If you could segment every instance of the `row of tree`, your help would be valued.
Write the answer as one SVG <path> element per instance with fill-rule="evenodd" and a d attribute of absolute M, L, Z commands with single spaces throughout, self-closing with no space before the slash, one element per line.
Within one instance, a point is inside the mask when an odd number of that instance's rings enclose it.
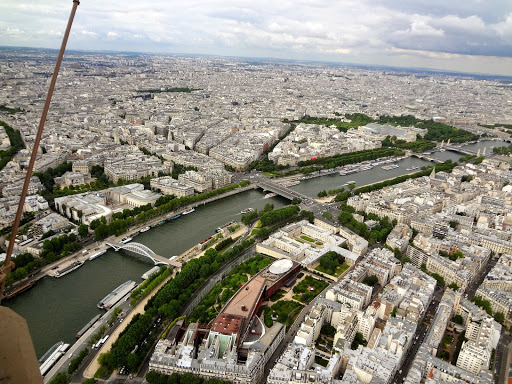
<path fill-rule="evenodd" d="M 431 141 L 423 139 L 420 135 L 417 135 L 416 141 L 408 142 L 399 138 L 398 140 L 396 136 L 388 136 L 381 142 L 383 147 L 394 147 L 406 150 L 409 150 L 413 152 L 423 152 L 434 148 L 438 145 Z"/>
<path fill-rule="evenodd" d="M 6 278 L 6 286 L 8 286 L 19 280 L 23 279 L 44 266 L 56 261 L 69 254 L 80 250 L 82 246 L 78 238 L 75 234 L 64 235 L 55 237 L 44 241 L 42 251 L 39 258 L 35 258 L 31 253 L 20 254 L 12 259 L 16 266 Z"/>
<path fill-rule="evenodd" d="M 419 119 L 411 115 L 393 116 L 381 115 L 378 120 L 378 124 L 392 124 L 404 126 L 414 126 L 418 128 L 427 129 L 427 133 L 422 137 L 426 140 L 441 142 L 441 141 L 450 139 L 452 143 L 458 143 L 476 140 L 480 137 L 468 131 L 461 129 L 442 123 L 437 122 L 433 120 L 425 120 Z"/>
<path fill-rule="evenodd" d="M 72 163 L 64 162 L 59 165 L 55 168 L 49 168 L 42 172 L 34 173 L 34 176 L 37 176 L 48 191 L 53 191 L 55 184 L 55 178 L 61 176 L 65 173 L 72 170 Z"/>
<path fill-rule="evenodd" d="M 132 299 L 130 303 L 132 307 L 136 305 L 136 303 L 146 296 L 157 286 L 168 276 L 172 273 L 173 269 L 166 266 L 161 266 L 158 272 L 154 273 L 150 276 L 142 283 L 135 289 L 132 292 L 130 296 Z"/>
<path fill-rule="evenodd" d="M 266 212 L 261 215 L 260 220 L 262 226 L 269 226 L 279 222 L 285 221 L 297 216 L 300 211 L 299 207 L 295 205 L 291 205 L 286 207 L 279 209 Z"/>
<path fill-rule="evenodd" d="M 154 207 L 149 204 L 131 209 L 126 209 L 121 212 L 114 213 L 112 217 L 113 221 L 107 224 L 106 219 L 102 217 L 91 222 L 90 227 L 94 232 L 96 240 L 102 240 L 112 235 L 118 236 L 124 233 L 133 225 L 140 225 L 154 218 L 159 217 L 195 202 L 203 200 L 249 184 L 249 181 L 243 181 L 239 184 L 235 184 L 208 192 L 190 197 L 175 198 L 174 196 L 170 197 L 164 196 L 158 200 L 159 204 Z"/>
<path fill-rule="evenodd" d="M 371 213 L 366 215 L 363 211 L 358 213 L 365 216 L 365 220 L 373 220 L 379 223 L 370 229 L 364 222 L 360 222 L 355 219 L 352 214 L 356 211 L 345 203 L 339 207 L 342 211 L 338 217 L 340 224 L 351 230 L 360 236 L 368 240 L 369 244 L 372 245 L 378 242 L 383 242 L 396 224 L 396 220 L 390 221 L 388 217 L 380 218 L 376 215 Z"/>
<path fill-rule="evenodd" d="M 347 113 L 344 115 L 345 119 L 337 118 L 313 117 L 306 115 L 301 119 L 293 122 L 297 123 L 314 124 L 320 125 L 333 126 L 333 125 L 337 127 L 339 131 L 345 132 L 351 128 L 355 128 L 360 126 L 365 125 L 374 121 L 371 117 L 361 113 L 355 113 L 351 114 Z M 348 119 L 349 121 L 345 121 Z M 337 114 L 339 116 L 341 115 Z"/>
<path fill-rule="evenodd" d="M 470 300 L 478 306 L 486 311 L 489 315 L 493 316 L 494 313 L 494 319 L 498 322 L 502 324 L 504 323 L 505 317 L 503 313 L 499 312 L 493 313 L 491 304 L 489 300 L 484 299 L 480 296 L 475 296 Z"/>
<path fill-rule="evenodd" d="M 493 152 L 501 155 L 510 155 L 512 152 L 512 145 L 511 145 L 507 147 L 495 147 L 493 148 Z"/>
<path fill-rule="evenodd" d="M 6 150 L 0 151 L 0 170 L 2 170 L 6 165 L 14 156 L 18 151 L 25 148 L 25 145 L 22 139 L 19 131 L 14 129 L 4 122 L 0 120 L 0 126 L 4 127 L 5 131 L 9 138 L 10 142 L 10 148 Z"/>
<path fill-rule="evenodd" d="M 131 353 L 147 334 L 155 317 L 159 315 L 172 319 L 178 317 L 183 306 L 192 296 L 194 292 L 198 289 L 205 279 L 219 269 L 222 264 L 231 259 L 250 246 L 255 240 L 245 240 L 240 244 L 221 254 L 214 249 L 207 250 L 204 255 L 197 259 L 193 259 L 184 265 L 179 273 L 159 290 L 157 294 L 150 299 L 145 307 L 145 313 L 134 318 L 125 330 L 114 343 L 110 351 L 100 356 L 100 361 L 103 366 L 111 370 L 125 365 L 131 370 L 143 361 L 144 356 L 143 352 Z"/>
<path fill-rule="evenodd" d="M 245 180 L 240 183 L 217 189 L 190 197 L 183 197 L 171 200 L 166 203 L 147 211 L 141 213 L 136 216 L 135 221 L 136 224 L 142 224 L 152 219 L 166 214 L 194 203 L 222 194 L 240 187 L 244 187 L 250 184 L 250 181 Z"/>
<path fill-rule="evenodd" d="M 352 192 L 356 195 L 373 191 L 381 189 L 387 186 L 398 184 L 407 181 L 407 180 L 430 175 L 434 167 L 430 166 L 428 167 L 423 167 L 421 171 L 411 174 L 407 175 L 403 175 L 395 178 L 357 188 Z M 435 165 L 436 172 L 441 171 L 450 172 L 459 164 L 450 160 L 448 160 L 443 163 Z"/>
<path fill-rule="evenodd" d="M 227 276 L 212 289 L 192 312 L 187 321 L 189 323 L 194 322 L 198 322 L 207 324 L 216 317 L 220 310 L 231 297 L 240 289 L 241 285 L 248 281 L 248 275 L 253 276 L 271 263 L 271 259 L 258 255 L 231 269 Z"/>
<path fill-rule="evenodd" d="M 298 167 L 305 167 L 313 165 L 322 165 L 322 169 L 331 169 L 340 166 L 371 160 L 375 160 L 379 158 L 393 156 L 400 156 L 404 154 L 404 152 L 398 149 L 392 148 L 376 148 L 378 149 L 365 150 L 340 154 L 324 158 L 319 158 L 298 162 Z"/>
<path fill-rule="evenodd" d="M 81 249 L 82 246 L 77 236 L 73 233 L 68 235 L 66 234 L 48 239 L 43 242 L 42 252 L 39 256 L 44 259 L 49 263 L 53 262 L 57 260 Z"/>
<path fill-rule="evenodd" d="M 175 373 L 169 376 L 153 371 L 149 371 L 145 378 L 149 384 L 231 384 L 231 382 L 218 379 L 214 378 L 207 379 L 188 373 L 181 374 Z"/>

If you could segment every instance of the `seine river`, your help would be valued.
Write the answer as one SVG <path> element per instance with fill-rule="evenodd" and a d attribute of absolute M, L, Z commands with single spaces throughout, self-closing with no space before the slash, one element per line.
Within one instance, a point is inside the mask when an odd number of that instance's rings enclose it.
<path fill-rule="evenodd" d="M 95 305 L 115 288 L 127 280 L 141 281 L 141 275 L 153 266 L 149 260 L 126 254 L 110 251 L 93 261 L 88 261 L 79 269 L 59 279 L 46 277 L 39 281 L 34 288 L 3 304 L 10 307 L 27 320 L 37 356 L 42 356 L 46 350 L 58 341 L 73 342 L 76 334 L 90 319 L 101 312 Z M 251 190 L 199 207 L 192 213 L 138 235 L 134 241 L 144 244 L 160 255 L 167 257 L 180 254 L 214 233 L 216 228 L 231 221 L 240 219 L 240 211 L 248 207 L 260 210 L 267 203 L 272 203 L 276 209 L 286 205 L 288 200 L 278 197 L 263 199 L 264 194 L 259 190 Z M 349 181 L 355 181 L 357 187 L 409 173 L 406 168 L 433 164 L 427 161 L 415 158 L 407 158 L 396 163 L 400 167 L 386 172 L 378 166 L 370 170 L 346 176 L 330 175 L 304 180 L 293 189 L 310 196 L 315 197 L 319 191 L 339 188 Z M 485 141 L 466 147 L 473 151 L 487 147 L 488 154 L 491 146 L 503 146 L 509 143 Z M 435 152 L 430 156 L 445 160 L 450 159 L 455 161 L 461 156 L 451 152 Z"/>

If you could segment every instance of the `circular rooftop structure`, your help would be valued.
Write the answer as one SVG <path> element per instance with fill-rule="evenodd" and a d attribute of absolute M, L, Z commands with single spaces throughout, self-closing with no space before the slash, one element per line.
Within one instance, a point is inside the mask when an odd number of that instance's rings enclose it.
<path fill-rule="evenodd" d="M 274 274 L 277 275 L 283 274 L 287 272 L 292 268 L 293 264 L 292 260 L 286 259 L 282 259 L 276 261 L 270 266 L 269 271 Z"/>

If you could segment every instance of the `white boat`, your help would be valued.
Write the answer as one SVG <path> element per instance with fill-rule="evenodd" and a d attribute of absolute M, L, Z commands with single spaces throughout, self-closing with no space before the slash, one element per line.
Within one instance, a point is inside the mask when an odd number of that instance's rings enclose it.
<path fill-rule="evenodd" d="M 98 252 L 90 256 L 88 260 L 90 261 L 93 260 L 106 253 L 106 250 L 105 250 Z"/>
<path fill-rule="evenodd" d="M 281 186 L 286 187 L 294 186 L 300 184 L 300 180 L 295 180 L 297 181 L 289 181 L 281 183 L 280 184 Z"/>
<path fill-rule="evenodd" d="M 64 342 L 60 341 L 48 350 L 43 357 L 39 360 L 40 366 L 40 372 L 42 376 L 45 376 L 60 358 L 64 355 L 68 348 L 69 348 L 70 344 L 65 344 Z"/>
<path fill-rule="evenodd" d="M 131 237 L 126 237 L 124 238 L 120 241 L 118 242 L 121 244 L 126 244 L 132 240 L 134 239 Z"/>
<path fill-rule="evenodd" d="M 143 233 L 149 231 L 151 228 L 148 226 L 140 230 L 140 233 Z"/>
<path fill-rule="evenodd" d="M 346 184 L 348 185 L 355 184 L 356 184 L 356 181 L 348 181 Z"/>
<path fill-rule="evenodd" d="M 82 261 L 76 261 L 64 268 L 56 271 L 56 273 L 55 277 L 59 278 L 66 275 L 71 272 L 77 269 L 83 265 L 85 263 Z"/>
<path fill-rule="evenodd" d="M 195 210 L 196 209 L 192 208 L 188 210 L 187 210 L 182 213 L 182 215 L 186 215 L 191 213 L 195 211 Z"/>
<path fill-rule="evenodd" d="M 406 168 L 407 171 L 410 171 L 415 170 L 419 168 L 419 166 L 412 166 L 414 167 Z"/>
<path fill-rule="evenodd" d="M 273 193 L 269 193 L 265 194 L 264 198 L 270 198 L 275 196 L 278 194 L 271 192 Z"/>
<path fill-rule="evenodd" d="M 243 210 L 239 213 L 244 214 L 249 213 L 254 211 L 254 209 L 252 208 L 247 208 Z"/>
<path fill-rule="evenodd" d="M 399 167 L 397 164 L 389 164 L 391 165 L 382 166 L 381 168 L 387 171 L 390 170 L 395 169 Z"/>

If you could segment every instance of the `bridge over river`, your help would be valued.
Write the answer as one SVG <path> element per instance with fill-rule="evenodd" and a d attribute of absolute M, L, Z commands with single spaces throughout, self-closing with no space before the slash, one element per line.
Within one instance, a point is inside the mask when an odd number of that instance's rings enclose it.
<path fill-rule="evenodd" d="M 290 189 L 279 184 L 265 179 L 261 178 L 256 182 L 257 186 L 266 191 L 272 192 L 277 194 L 290 200 L 296 197 L 302 200 L 307 200 L 311 199 L 311 197 Z"/>
<path fill-rule="evenodd" d="M 164 264 L 172 266 L 177 268 L 181 268 L 182 264 L 176 261 L 170 260 L 162 256 L 156 254 L 148 247 L 143 244 L 138 243 L 134 242 L 131 242 L 127 244 L 117 244 L 105 243 L 109 246 L 116 251 L 123 250 L 129 251 L 138 255 L 146 257 L 152 260 L 155 265 Z"/>

